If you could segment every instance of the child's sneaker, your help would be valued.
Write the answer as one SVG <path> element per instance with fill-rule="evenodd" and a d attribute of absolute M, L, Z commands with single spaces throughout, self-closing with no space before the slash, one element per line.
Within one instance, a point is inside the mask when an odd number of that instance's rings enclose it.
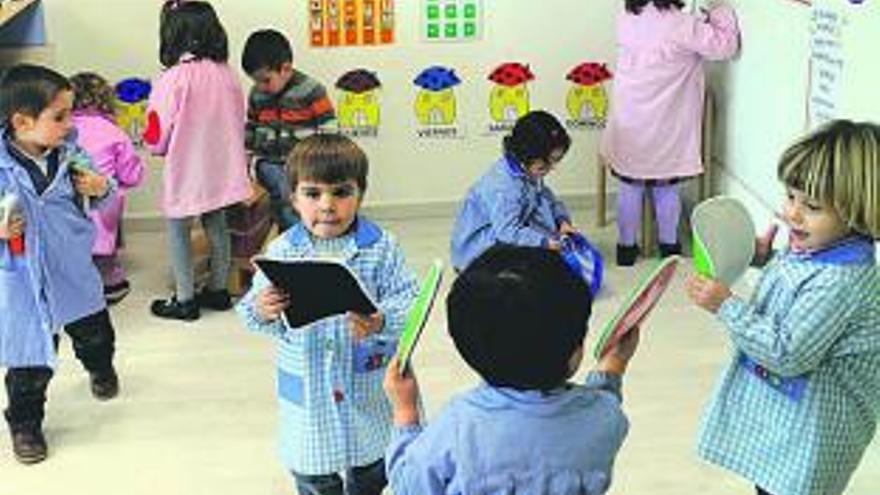
<path fill-rule="evenodd" d="M 130 290 L 130 283 L 126 280 L 124 280 L 120 283 L 104 287 L 104 291 L 105 299 L 108 305 L 113 305 L 119 302 L 129 294 Z"/>
<path fill-rule="evenodd" d="M 117 373 L 112 368 L 108 371 L 104 372 L 90 372 L 90 385 L 92 396 L 101 401 L 109 400 L 117 396 L 119 392 L 119 382 Z"/>
<path fill-rule="evenodd" d="M 36 464 L 46 459 L 48 455 L 48 450 L 46 442 L 40 426 L 10 430 L 12 439 L 13 452 L 17 461 L 23 464 Z"/>
<path fill-rule="evenodd" d="M 205 288 L 203 291 L 196 295 L 196 300 L 200 307 L 206 308 L 219 311 L 224 311 L 232 308 L 232 301 L 229 293 L 227 289 L 211 290 Z"/>
<path fill-rule="evenodd" d="M 160 318 L 184 320 L 185 321 L 192 321 L 197 320 L 200 316 L 200 309 L 198 304 L 195 300 L 183 301 L 177 300 L 175 296 L 168 299 L 162 299 L 154 300 L 151 305 L 151 310 L 152 314 Z"/>

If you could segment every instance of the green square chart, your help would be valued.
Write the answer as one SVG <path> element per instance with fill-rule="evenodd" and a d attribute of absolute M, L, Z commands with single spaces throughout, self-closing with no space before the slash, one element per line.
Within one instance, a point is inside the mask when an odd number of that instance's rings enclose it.
<path fill-rule="evenodd" d="M 470 41 L 482 38 L 483 32 L 484 0 L 422 0 L 423 5 L 422 12 L 422 32 L 424 40 L 440 42 L 449 41 Z"/>

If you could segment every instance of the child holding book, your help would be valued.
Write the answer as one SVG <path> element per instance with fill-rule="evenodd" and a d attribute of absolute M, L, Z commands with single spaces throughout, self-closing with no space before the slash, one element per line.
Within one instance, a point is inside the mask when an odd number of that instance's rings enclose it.
<path fill-rule="evenodd" d="M 393 360 L 386 373 L 385 390 L 394 405 L 395 433 L 386 455 L 390 485 L 395 495 L 496 494 L 566 495 L 604 494 L 611 484 L 613 464 L 629 426 L 621 407 L 621 378 L 638 343 L 638 328 L 632 331 L 598 363 L 582 385 L 567 382 L 580 365 L 591 306 L 590 291 L 582 278 L 571 271 L 558 254 L 544 248 L 496 245 L 477 258 L 457 277 L 447 299 L 448 328 L 453 341 L 464 360 L 480 375 L 485 382 L 453 399 L 432 423 L 424 425 L 418 411 L 418 387 L 411 372 L 401 378 L 398 360 Z"/>
<path fill-rule="evenodd" d="M 267 256 L 280 259 L 335 258 L 350 266 L 380 308 L 375 314 L 332 316 L 300 328 L 288 328 L 280 316 L 287 306 L 297 304 L 259 273 L 254 278 L 253 286 L 235 307 L 248 329 L 275 337 L 277 344 L 277 387 L 280 405 L 279 452 L 285 467 L 292 472 L 299 492 L 320 495 L 350 493 L 379 495 L 385 485 L 383 454 L 391 435 L 391 409 L 381 390 L 385 366 L 418 289 L 414 275 L 406 267 L 402 251 L 394 237 L 358 213 L 367 185 L 368 162 L 365 153 L 352 141 L 344 136 L 326 134 L 309 136 L 295 147 L 288 160 L 292 204 L 302 220 L 268 245 Z"/>
<path fill-rule="evenodd" d="M 699 454 L 709 461 L 736 472 L 757 485 L 758 494 L 793 495 L 841 495 L 875 434 L 880 401 L 880 275 L 876 262 L 874 241 L 880 237 L 880 125 L 836 120 L 798 141 L 783 153 L 776 173 L 787 189 L 781 216 L 790 230 L 788 246 L 777 255 L 771 256 L 753 296 L 748 301 L 735 295 L 719 281 L 696 276 L 689 278 L 686 292 L 697 305 L 719 316 L 735 349 L 706 410 L 699 438 Z M 761 241 L 756 261 L 763 264 L 770 253 L 771 234 Z"/>

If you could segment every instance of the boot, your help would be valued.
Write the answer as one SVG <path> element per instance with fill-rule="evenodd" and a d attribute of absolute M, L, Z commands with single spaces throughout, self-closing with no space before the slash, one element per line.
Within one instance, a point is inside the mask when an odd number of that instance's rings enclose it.
<path fill-rule="evenodd" d="M 99 372 L 90 372 L 90 386 L 91 392 L 94 398 L 104 401 L 109 400 L 117 396 L 119 392 L 119 383 L 118 376 L 114 369 L 111 367 L 109 371 Z"/>
<path fill-rule="evenodd" d="M 14 427 L 10 426 L 10 430 L 12 441 L 13 452 L 17 461 L 27 465 L 39 463 L 47 458 L 48 452 L 46 441 L 39 424 L 28 424 Z"/>
<path fill-rule="evenodd" d="M 185 321 L 193 321 L 199 319 L 200 315 L 200 309 L 198 304 L 195 300 L 183 301 L 176 300 L 176 296 L 166 300 L 158 299 L 153 301 L 151 305 L 151 310 L 152 314 L 160 318 L 184 320 Z"/>

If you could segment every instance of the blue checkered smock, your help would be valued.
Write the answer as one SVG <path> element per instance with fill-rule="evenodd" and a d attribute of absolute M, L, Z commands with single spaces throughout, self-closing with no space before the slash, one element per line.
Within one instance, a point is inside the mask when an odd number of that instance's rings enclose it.
<path fill-rule="evenodd" d="M 703 458 L 738 473 L 769 492 L 778 495 L 841 495 L 874 435 L 877 418 L 880 413 L 880 274 L 875 262 L 873 241 L 864 237 L 850 237 L 827 249 L 810 255 L 785 251 L 770 262 L 750 302 L 730 296 L 718 312 L 736 349 L 730 364 L 724 371 L 706 411 L 699 436 L 698 452 Z"/>
<path fill-rule="evenodd" d="M 279 450 L 282 461 L 289 470 L 305 475 L 328 474 L 372 463 L 382 458 L 392 434 L 391 408 L 381 388 L 388 356 L 395 351 L 397 336 L 402 329 L 407 312 L 418 290 L 416 278 L 405 266 L 402 250 L 393 238 L 373 223 L 360 216 L 352 234 L 336 239 L 334 249 L 354 271 L 384 313 L 385 325 L 382 331 L 357 342 L 352 337 L 347 319 L 343 316 L 328 317 L 305 327 L 290 329 L 280 320 L 265 322 L 256 314 L 254 302 L 257 293 L 269 284 L 262 274 L 256 274 L 252 287 L 235 307 L 248 329 L 274 336 L 277 342 L 277 391 L 280 403 Z M 317 256 L 315 243 L 300 223 L 269 244 L 266 255 L 276 258 L 304 258 Z"/>

